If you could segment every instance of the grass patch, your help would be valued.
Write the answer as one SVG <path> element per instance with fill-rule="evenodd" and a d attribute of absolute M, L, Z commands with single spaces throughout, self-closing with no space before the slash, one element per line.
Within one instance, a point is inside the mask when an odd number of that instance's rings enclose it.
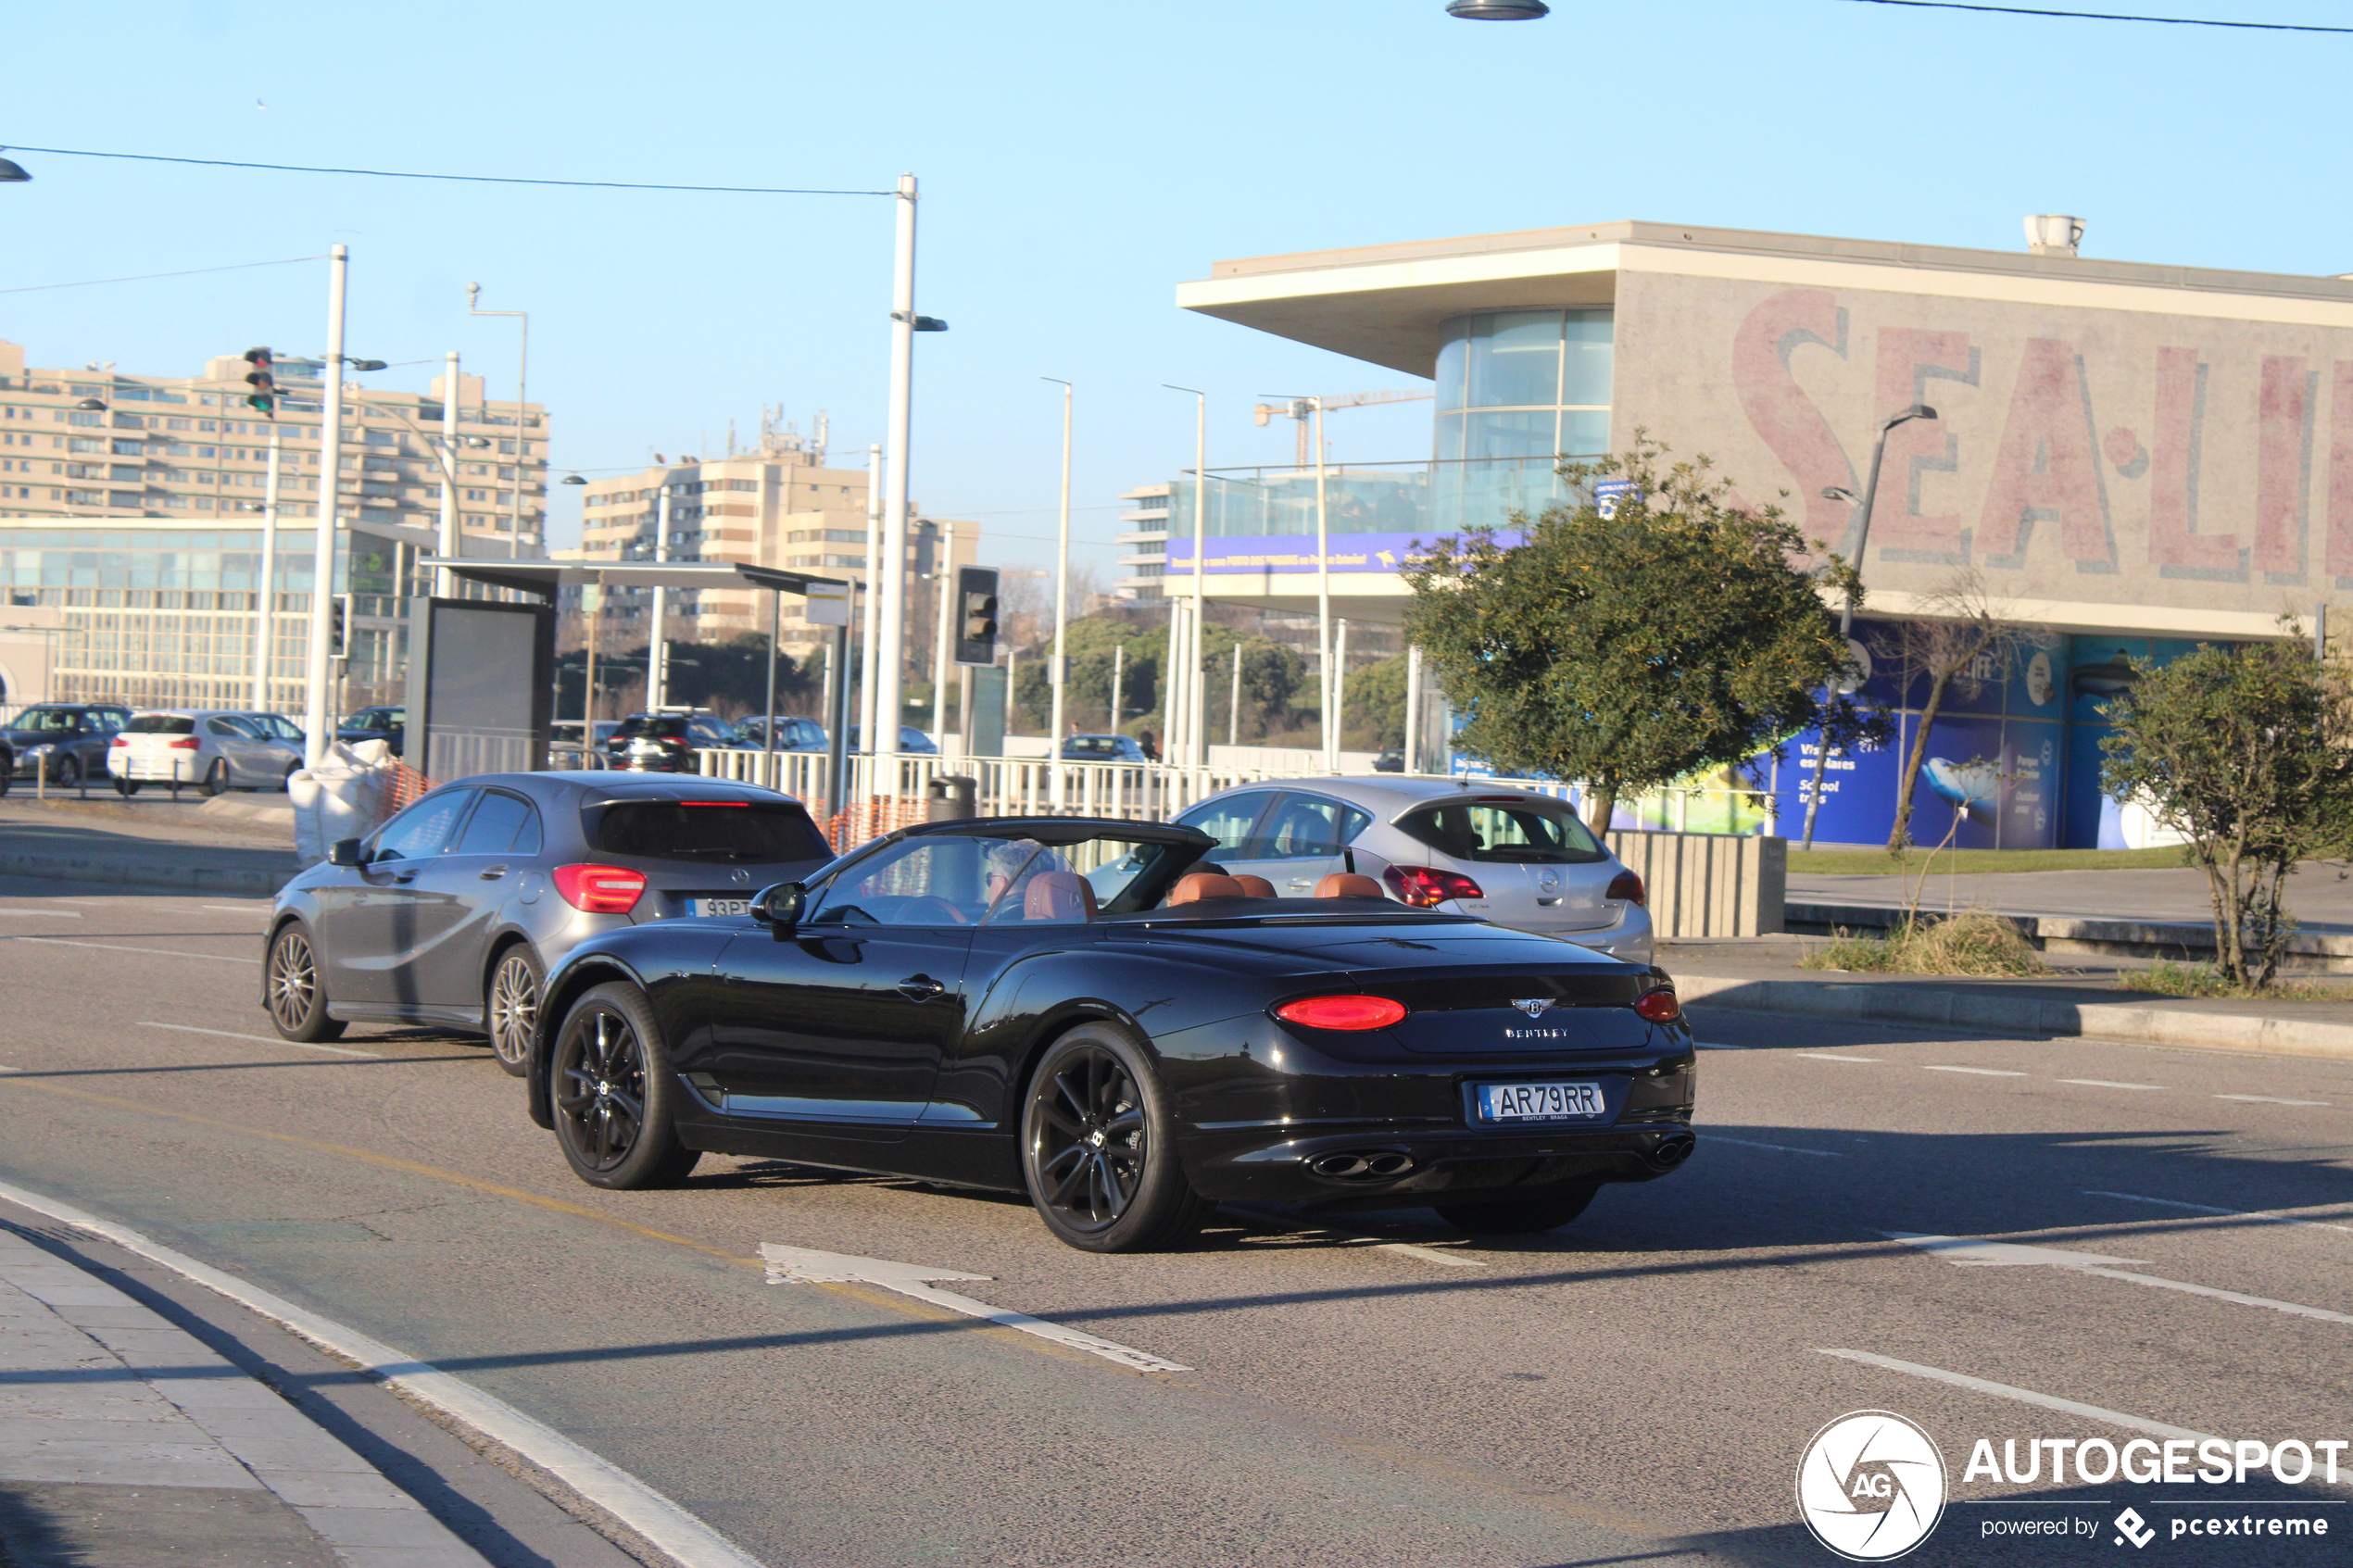
<path fill-rule="evenodd" d="M 2170 847 L 2131 850 L 2002 850 L 1912 848 L 1900 858 L 1870 848 L 1802 850 L 1793 847 L 1787 852 L 1790 872 L 1821 874 L 1917 874 L 1927 867 L 1935 874 L 1961 872 L 2010 872 L 2089 870 L 2171 869 L 2188 864 L 2183 847 Z"/>
<path fill-rule="evenodd" d="M 2012 922 L 1984 911 L 1967 911 L 1943 919 L 1926 918 L 1894 928 L 1887 937 L 1841 936 L 1803 955 L 1800 968 L 1912 974 L 2032 977 L 2052 972 Z"/>
<path fill-rule="evenodd" d="M 2122 990 L 2190 997 L 2309 1001 L 2339 1001 L 2353 999 L 2353 987 L 2306 981 L 2277 979 L 2266 988 L 2229 985 L 2211 965 L 2187 964 L 2166 960 L 2143 969 L 2120 971 L 2117 984 Z"/>

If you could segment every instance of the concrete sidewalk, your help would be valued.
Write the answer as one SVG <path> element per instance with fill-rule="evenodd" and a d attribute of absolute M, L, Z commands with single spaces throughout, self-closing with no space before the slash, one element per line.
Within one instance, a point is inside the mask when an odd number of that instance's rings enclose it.
<path fill-rule="evenodd" d="M 164 1317 L 9 1227 L 0 1230 L 0 1560 L 25 1568 L 484 1568 L 487 1562 L 369 1463 L 271 1389 Z"/>
<path fill-rule="evenodd" d="M 39 802 L 14 792 L 0 800 L 0 874 L 267 897 L 305 867 L 285 837 L 269 830 L 251 832 L 181 810 L 107 802 Z"/>
<path fill-rule="evenodd" d="M 1800 969 L 1797 960 L 1820 938 L 1778 936 L 1660 944 L 1659 963 L 1674 976 L 1679 993 L 1702 1016 L 1714 1008 L 1943 1027 L 2023 1036 L 2117 1038 L 2189 1048 L 2353 1060 L 2353 985 L 2346 986 L 2343 1000 L 2306 1001 L 2183 997 L 2124 991 L 2115 985 L 2115 967 L 2061 969 L 2044 978 L 2009 978 L 1863 973 Z"/>

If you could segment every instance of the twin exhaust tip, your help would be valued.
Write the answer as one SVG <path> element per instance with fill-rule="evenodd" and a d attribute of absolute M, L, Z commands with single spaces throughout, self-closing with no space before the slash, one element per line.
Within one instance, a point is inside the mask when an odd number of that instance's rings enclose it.
<path fill-rule="evenodd" d="M 1695 1151 L 1696 1144 L 1695 1137 L 1689 1134 L 1677 1134 L 1665 1137 L 1653 1148 L 1648 1157 L 1653 1164 L 1662 1169 L 1672 1169 L 1684 1161 Z"/>
<path fill-rule="evenodd" d="M 1416 1167 L 1416 1160 L 1409 1155 L 1397 1150 L 1377 1150 L 1337 1151 L 1315 1156 L 1307 1162 L 1311 1173 L 1327 1179 L 1348 1181 L 1376 1181 L 1391 1179 L 1407 1174 Z"/>

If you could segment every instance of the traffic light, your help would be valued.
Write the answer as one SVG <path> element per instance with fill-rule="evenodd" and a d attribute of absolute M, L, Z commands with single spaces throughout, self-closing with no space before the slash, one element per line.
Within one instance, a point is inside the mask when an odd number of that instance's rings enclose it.
<path fill-rule="evenodd" d="M 960 614 L 955 663 L 965 666 L 988 667 L 995 664 L 999 606 L 999 571 L 995 569 L 964 566 L 957 571 Z"/>
<path fill-rule="evenodd" d="M 334 596 L 330 607 L 331 614 L 328 642 L 330 658 L 344 659 L 348 657 L 351 594 Z"/>
<path fill-rule="evenodd" d="M 245 399 L 245 403 L 273 420 L 277 393 L 274 377 L 272 350 L 264 346 L 248 349 L 242 357 L 255 367 L 245 378 L 255 390 Z"/>

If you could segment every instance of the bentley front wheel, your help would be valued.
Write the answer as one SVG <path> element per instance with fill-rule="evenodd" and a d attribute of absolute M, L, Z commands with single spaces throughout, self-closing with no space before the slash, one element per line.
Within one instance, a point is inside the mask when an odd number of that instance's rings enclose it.
<path fill-rule="evenodd" d="M 581 998 L 566 1017 L 552 1057 L 550 1087 L 558 1138 L 568 1161 L 584 1183 L 623 1190 L 674 1185 L 690 1172 L 699 1155 L 678 1141 L 672 1121 L 673 1081 L 650 1008 L 634 985 L 618 982 L 597 986 Z"/>
<path fill-rule="evenodd" d="M 1174 1144 L 1166 1093 L 1145 1049 L 1118 1027 L 1098 1023 L 1079 1026 L 1052 1043 L 1037 1067 L 1025 1100 L 1021 1150 L 1026 1185 L 1042 1220 L 1060 1239 L 1082 1250 L 1109 1253 L 1156 1249 L 1179 1244 L 1198 1231 L 1215 1205 L 1195 1195 L 1184 1174 Z"/>

